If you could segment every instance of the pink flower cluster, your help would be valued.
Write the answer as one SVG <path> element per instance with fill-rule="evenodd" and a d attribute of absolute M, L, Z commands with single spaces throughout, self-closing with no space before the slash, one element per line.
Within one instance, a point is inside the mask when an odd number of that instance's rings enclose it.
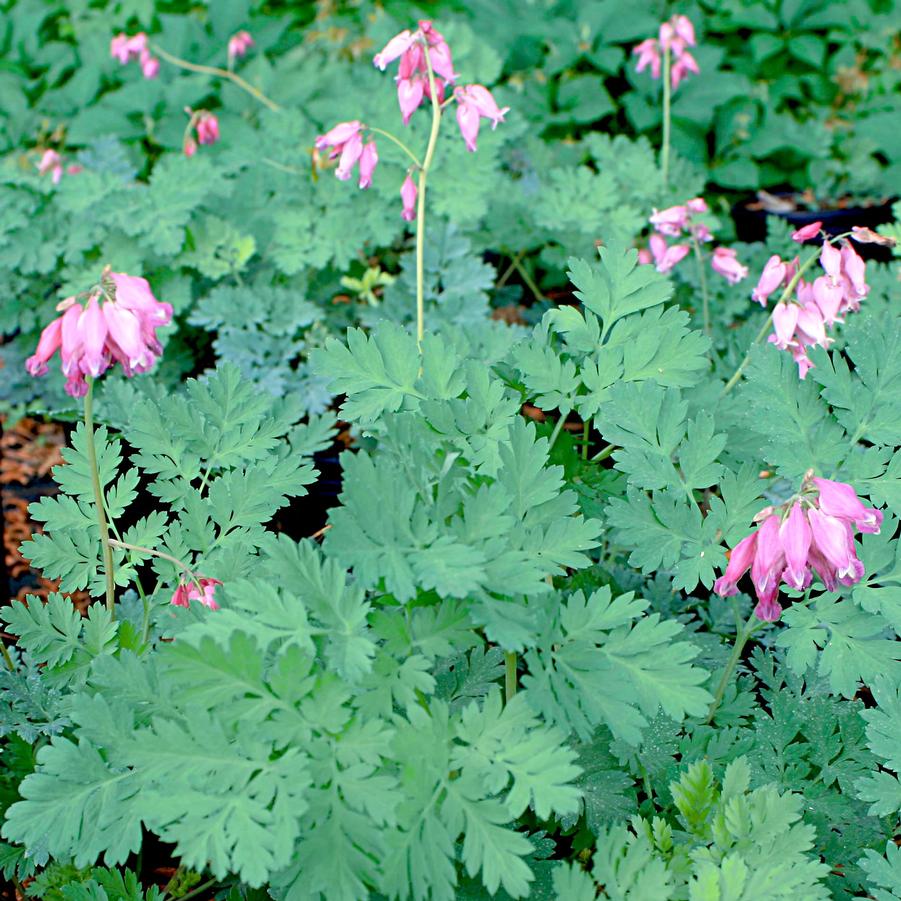
<path fill-rule="evenodd" d="M 374 171 L 378 162 L 378 155 L 375 140 L 371 138 L 364 144 L 363 134 L 365 127 L 358 119 L 340 123 L 324 134 L 316 137 L 314 144 L 316 151 L 328 150 L 328 160 L 339 158 L 335 176 L 340 180 L 349 180 L 355 167 L 359 162 L 359 187 L 365 189 L 371 185 Z"/>
<path fill-rule="evenodd" d="M 206 110 L 193 111 L 186 107 L 186 112 L 191 116 L 183 141 L 183 151 L 186 156 L 190 157 L 194 155 L 198 148 L 198 142 L 202 145 L 211 145 L 219 140 L 219 125 L 217 117 L 212 113 Z M 196 141 L 192 132 L 196 130 Z"/>
<path fill-rule="evenodd" d="M 427 97 L 431 99 L 429 68 L 432 72 L 437 102 L 444 103 L 446 85 L 454 83 L 458 76 L 453 70 L 451 52 L 443 36 L 426 20 L 421 20 L 416 31 L 404 30 L 390 40 L 374 58 L 374 64 L 382 71 L 396 59 L 400 59 L 396 80 L 399 104 L 404 124 L 408 124 L 413 114 Z M 500 108 L 487 88 L 475 84 L 454 88 L 453 96 L 457 104 L 457 121 L 468 150 L 475 151 L 481 118 L 490 119 L 494 130 L 510 107 Z"/>
<path fill-rule="evenodd" d="M 216 586 L 223 584 L 220 580 L 207 577 L 200 577 L 186 581 L 181 581 L 173 594 L 170 604 L 176 606 L 188 608 L 192 600 L 198 601 L 203 605 L 214 611 L 221 609 L 214 597 Z"/>
<path fill-rule="evenodd" d="M 251 46 L 255 43 L 249 32 L 245 30 L 241 30 L 231 37 L 228 42 L 227 49 L 228 56 L 230 63 L 236 59 L 245 55 Z"/>
<path fill-rule="evenodd" d="M 408 124 L 414 112 L 431 93 L 429 75 L 431 69 L 437 102 L 444 103 L 446 86 L 453 83 L 457 76 L 453 71 L 451 52 L 443 36 L 427 21 L 423 20 L 416 31 L 405 30 L 394 37 L 374 58 L 374 63 L 382 72 L 393 60 L 400 59 L 397 78 L 398 98 L 404 124 Z M 379 158 L 374 137 L 363 140 L 367 127 L 357 119 L 340 123 L 314 140 L 315 153 L 328 150 L 327 160 L 338 159 L 335 175 L 341 180 L 349 180 L 355 167 L 359 164 L 359 188 L 369 188 Z M 500 108 L 487 88 L 480 84 L 454 87 L 453 98 L 457 103 L 457 121 L 468 150 L 475 151 L 481 118 L 490 119 L 493 129 L 502 120 L 509 107 Z M 414 218 L 418 188 L 412 177 L 413 166 L 407 173 L 401 188 L 402 217 L 409 221 Z"/>
<path fill-rule="evenodd" d="M 810 346 L 828 347 L 834 340 L 827 336 L 826 329 L 835 323 L 845 321 L 840 317 L 847 311 L 857 311 L 870 289 L 865 280 L 865 263 L 847 240 L 843 240 L 840 248 L 827 240 L 823 244 L 819 260 L 824 272 L 810 283 L 797 277 L 799 262 L 797 256 L 792 262 L 785 262 L 776 254 L 769 258 L 752 293 L 752 299 L 765 306 L 770 295 L 781 289 L 782 293 L 773 311 L 774 333 L 768 338 L 777 348 L 790 351 L 799 367 L 799 374 L 802 380 L 813 365 L 806 352 Z M 792 237 L 800 243 L 812 239 L 819 233 L 822 223 L 816 222 L 797 230 Z M 793 288 L 795 297 L 787 296 Z"/>
<path fill-rule="evenodd" d="M 58 184 L 62 177 L 64 170 L 62 158 L 58 152 L 51 149 L 46 149 L 43 153 L 37 165 L 38 169 L 38 174 L 42 176 L 50 172 L 53 184 Z M 84 170 L 82 166 L 77 164 L 71 164 L 64 169 L 69 174 L 76 174 Z"/>
<path fill-rule="evenodd" d="M 110 47 L 111 55 L 124 65 L 134 59 L 138 59 L 145 79 L 153 79 L 158 75 L 160 64 L 158 59 L 152 56 L 149 47 L 146 33 L 141 32 L 132 36 L 128 36 L 124 33 L 117 34 L 111 41 Z"/>
<path fill-rule="evenodd" d="M 661 78 L 662 58 L 664 53 L 670 52 L 673 60 L 670 71 L 670 77 L 673 90 L 690 73 L 699 74 L 699 68 L 696 61 L 687 48 L 697 45 L 694 28 L 690 20 L 685 15 L 674 15 L 660 26 L 658 38 L 649 38 L 637 45 L 632 52 L 638 56 L 637 71 L 641 72 L 649 66 L 654 80 Z"/>
<path fill-rule="evenodd" d="M 694 216 L 708 212 L 708 206 L 702 197 L 696 197 L 682 204 L 659 211 L 655 209 L 649 221 L 656 231 L 649 237 L 649 249 L 639 251 L 639 262 L 647 264 L 654 263 L 660 273 L 669 272 L 691 252 L 691 246 L 686 243 L 667 244 L 666 237 L 680 237 L 686 234 L 693 240 L 702 243 L 713 241 L 713 235 L 704 223 L 695 220 Z M 748 268 L 738 263 L 735 250 L 718 246 L 711 255 L 711 267 L 732 285 L 748 276 Z"/>
<path fill-rule="evenodd" d="M 714 583 L 714 591 L 723 597 L 736 595 L 738 582 L 749 569 L 758 601 L 754 613 L 760 620 L 777 621 L 783 609 L 777 600 L 780 583 L 800 591 L 807 589 L 815 573 L 827 591 L 835 591 L 837 584 L 853 585 L 863 577 L 865 568 L 855 553 L 854 532 L 879 534 L 883 516 L 881 511 L 864 506 L 850 485 L 822 478 L 813 478 L 811 469 L 805 476 L 800 493 L 778 508 L 767 507 L 754 520 L 762 523 L 756 531 L 742 540 L 732 549 L 726 572 Z"/>
<path fill-rule="evenodd" d="M 60 350 L 63 372 L 67 379 L 65 389 L 72 397 L 82 397 L 87 391 L 86 377 L 98 377 L 116 362 L 120 363 L 128 377 L 151 368 L 163 350 L 156 336 L 156 329 L 169 323 L 172 317 L 172 305 L 159 302 L 154 296 L 147 281 L 143 278 L 105 271 L 98 287 L 88 293 L 86 306 L 70 296 L 57 307 L 64 312 L 43 329 L 35 352 L 26 362 L 26 369 L 33 377 L 47 374 L 49 360 Z"/>

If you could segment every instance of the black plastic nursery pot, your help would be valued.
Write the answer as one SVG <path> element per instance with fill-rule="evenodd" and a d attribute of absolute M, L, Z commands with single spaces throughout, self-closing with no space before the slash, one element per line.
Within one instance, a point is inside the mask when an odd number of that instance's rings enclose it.
<path fill-rule="evenodd" d="M 882 199 L 866 205 L 845 206 L 832 209 L 810 209 L 801 205 L 802 196 L 798 193 L 774 191 L 765 195 L 779 204 L 769 203 L 761 197 L 746 198 L 734 204 L 731 211 L 735 225 L 737 239 L 747 243 L 765 241 L 767 233 L 766 217 L 775 216 L 784 219 L 796 229 L 820 220 L 825 231 L 831 238 L 847 232 L 854 226 L 873 228 L 893 221 L 892 207 L 893 199 Z M 856 248 L 859 254 L 866 259 L 888 263 L 892 258 L 891 249 L 874 244 L 857 244 Z"/>

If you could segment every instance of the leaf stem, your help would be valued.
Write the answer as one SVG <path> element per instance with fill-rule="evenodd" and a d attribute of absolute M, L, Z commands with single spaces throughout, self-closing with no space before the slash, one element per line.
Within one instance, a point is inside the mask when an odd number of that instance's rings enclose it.
<path fill-rule="evenodd" d="M 590 461 L 595 462 L 601 461 L 612 455 L 616 448 L 616 446 L 612 444 L 608 444 L 606 447 L 592 457 Z"/>
<path fill-rule="evenodd" d="M 505 676 L 505 694 L 506 702 L 508 705 L 517 692 L 517 656 L 516 652 L 504 652 Z"/>
<path fill-rule="evenodd" d="M 590 432 L 590 420 L 586 420 L 583 424 L 583 430 L 581 456 L 583 461 L 588 461 Z"/>
<path fill-rule="evenodd" d="M 754 632 L 763 625 L 753 612 L 749 618 L 737 632 L 733 649 L 716 690 L 705 721 L 707 724 L 711 723 L 723 700 L 725 693 L 740 659 L 745 646 Z"/>
<path fill-rule="evenodd" d="M 94 496 L 96 514 L 99 528 L 106 585 L 105 589 L 106 607 L 115 620 L 115 588 L 112 550 L 97 459 L 93 415 L 93 395 L 94 379 L 89 375 L 86 379 L 87 391 L 84 400 L 84 419 L 86 434 L 86 449 Z"/>
<path fill-rule="evenodd" d="M 548 447 L 548 453 L 554 445 L 559 435 L 565 424 L 568 413 L 561 413 L 550 436 Z"/>
<path fill-rule="evenodd" d="M 385 130 L 373 126 L 367 125 L 366 128 L 372 132 L 380 135 L 390 140 L 402 150 L 411 160 L 418 169 L 422 169 L 423 165 L 418 158 L 406 144 L 393 134 Z"/>
<path fill-rule="evenodd" d="M 262 103 L 273 112 L 281 112 L 282 108 L 259 90 L 232 71 L 222 68 L 193 63 L 170 54 L 156 44 L 151 44 L 149 49 L 170 63 L 181 68 L 199 73 L 227 79 Z"/>
<path fill-rule="evenodd" d="M 0 652 L 7 666 L 11 672 L 15 672 L 16 668 L 11 656 L 3 641 L 0 639 Z"/>
<path fill-rule="evenodd" d="M 189 574 L 193 577 L 193 570 L 182 561 L 171 555 L 164 552 L 114 539 L 110 539 L 111 546 L 146 554 L 166 560 L 174 564 L 176 567 Z"/>
<path fill-rule="evenodd" d="M 416 298 L 417 320 L 417 342 L 420 352 L 424 333 L 424 249 L 425 227 L 425 201 L 428 175 L 433 159 L 438 137 L 442 112 L 438 98 L 436 84 L 428 46 L 424 41 L 423 52 L 427 67 L 430 96 L 432 101 L 432 121 L 428 145 L 419 171 L 416 246 Z"/>
<path fill-rule="evenodd" d="M 663 127 L 661 157 L 661 165 L 664 187 L 668 187 L 671 128 L 671 49 L 667 45 L 664 49 L 663 66 Z"/>
<path fill-rule="evenodd" d="M 773 320 L 773 313 L 771 312 L 766 321 L 749 348 L 747 353 L 732 376 L 725 384 L 720 396 L 725 396 L 735 387 L 750 360 L 753 348 L 763 340 L 770 328 Z M 817 251 L 809 257 L 799 268 L 781 294 L 776 305 L 788 299 L 798 284 L 802 276 L 819 257 L 821 252 Z"/>
<path fill-rule="evenodd" d="M 521 256 L 513 257 L 512 265 L 520 275 L 528 288 L 531 290 L 536 300 L 542 301 L 546 301 L 547 298 L 540 289 L 534 279 L 525 267 Z"/>
<path fill-rule="evenodd" d="M 702 297 L 703 323 L 703 330 L 706 337 L 711 337 L 711 327 L 709 309 L 709 295 L 703 256 L 699 240 L 694 229 L 691 230 L 691 238 L 697 264 L 700 285 Z"/>

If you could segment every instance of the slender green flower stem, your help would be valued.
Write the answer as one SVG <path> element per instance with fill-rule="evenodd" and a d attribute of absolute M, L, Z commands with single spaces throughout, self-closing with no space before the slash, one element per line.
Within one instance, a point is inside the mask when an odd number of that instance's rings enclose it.
<path fill-rule="evenodd" d="M 517 656 L 516 652 L 504 652 L 505 674 L 505 694 L 506 702 L 508 705 L 517 692 Z"/>
<path fill-rule="evenodd" d="M 560 415 L 551 434 L 548 447 L 548 452 L 553 447 L 559 435 L 565 424 L 567 415 L 565 413 Z"/>
<path fill-rule="evenodd" d="M 16 667 L 8 650 L 2 640 L 0 640 L 0 652 L 7 666 L 11 672 L 15 672 Z"/>
<path fill-rule="evenodd" d="M 149 48 L 151 52 L 156 54 L 171 64 L 194 72 L 227 79 L 252 96 L 271 110 L 275 112 L 281 112 L 282 108 L 259 90 L 231 70 L 193 63 L 175 56 L 164 50 L 156 44 L 151 44 Z"/>
<path fill-rule="evenodd" d="M 711 328 L 709 308 L 709 294 L 703 255 L 700 244 L 694 229 L 691 233 L 691 238 L 695 256 L 697 262 L 697 266 L 702 298 L 703 329 L 705 336 L 711 337 Z"/>
<path fill-rule="evenodd" d="M 708 724 L 712 721 L 721 704 L 727 688 L 731 681 L 746 644 L 754 632 L 764 624 L 752 613 L 748 620 L 737 633 L 732 653 L 726 665 L 710 706 L 706 720 Z"/>
<path fill-rule="evenodd" d="M 424 270 L 425 204 L 428 175 L 433 159 L 440 127 L 442 110 L 437 95 L 436 84 L 428 47 L 424 43 L 423 50 L 427 68 L 430 94 L 432 102 L 432 123 L 426 152 L 419 170 L 416 245 L 416 283 L 417 327 L 417 343 L 420 349 L 424 335 Z"/>
<path fill-rule="evenodd" d="M 110 539 L 110 544 L 114 547 L 133 551 L 143 553 L 163 559 L 173 563 L 176 567 L 192 576 L 194 575 L 193 570 L 183 562 L 175 557 L 164 552 L 114 539 Z"/>
<path fill-rule="evenodd" d="M 187 901 L 199 895 L 203 892 L 211 888 L 218 883 L 218 879 L 213 878 L 198 886 L 194 889 L 186 894 L 180 897 L 180 901 Z"/>
<path fill-rule="evenodd" d="M 664 50 L 663 63 L 663 129 L 661 155 L 661 165 L 664 187 L 668 186 L 671 127 L 671 51 L 668 45 Z"/>
<path fill-rule="evenodd" d="M 763 340 L 772 325 L 773 317 L 772 311 L 766 321 L 749 348 L 747 353 L 732 376 L 725 385 L 720 395 L 722 397 L 729 393 L 739 381 L 750 360 L 753 348 Z M 818 251 L 806 260 L 799 268 L 781 294 L 776 305 L 785 301 L 789 298 L 804 274 L 820 256 L 820 252 Z"/>
<path fill-rule="evenodd" d="M 93 416 L 93 390 L 94 380 L 89 375 L 86 380 L 88 388 L 84 400 L 84 420 L 86 432 L 86 448 L 94 495 L 96 513 L 100 534 L 106 585 L 105 594 L 107 608 L 113 618 L 115 617 L 115 590 L 113 560 L 111 542 L 97 460 Z"/>
<path fill-rule="evenodd" d="M 513 259 L 513 266 L 523 279 L 526 285 L 532 292 L 536 300 L 542 301 L 546 301 L 547 299 L 523 263 L 521 257 Z"/>
<path fill-rule="evenodd" d="M 591 462 L 598 462 L 603 460 L 612 455 L 616 448 L 614 444 L 609 444 L 591 458 Z"/>
<path fill-rule="evenodd" d="M 423 165 L 418 158 L 407 145 L 393 134 L 385 130 L 373 126 L 367 125 L 366 129 L 371 132 L 381 135 L 391 141 L 403 151 L 410 159 L 417 168 L 421 169 Z"/>
<path fill-rule="evenodd" d="M 583 461 L 587 461 L 589 453 L 590 424 L 590 420 L 586 420 L 583 424 L 583 430 L 581 456 Z"/>

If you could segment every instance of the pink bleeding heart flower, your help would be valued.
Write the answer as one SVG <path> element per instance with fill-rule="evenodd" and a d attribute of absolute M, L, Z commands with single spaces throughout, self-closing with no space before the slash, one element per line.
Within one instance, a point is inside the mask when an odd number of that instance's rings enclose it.
<path fill-rule="evenodd" d="M 822 558 L 833 567 L 839 582 L 848 585 L 853 584 L 861 579 L 864 574 L 864 567 L 856 555 L 851 528 L 847 522 L 837 517 L 829 515 L 816 508 L 810 508 L 808 515 L 813 539 Z"/>
<path fill-rule="evenodd" d="M 481 85 L 471 85 L 463 87 L 459 87 L 454 90 L 454 97 L 457 101 L 457 121 L 468 150 L 476 151 L 476 142 L 479 130 L 480 118 L 486 118 L 491 120 L 493 130 L 498 123 L 504 121 L 503 116 L 509 111 L 509 107 L 500 108 L 487 88 Z"/>
<path fill-rule="evenodd" d="M 403 206 L 402 213 L 402 218 L 408 221 L 412 221 L 415 217 L 416 211 L 415 211 L 418 189 L 410 174 L 407 174 L 400 191 Z"/>
<path fill-rule="evenodd" d="M 649 221 L 662 235 L 679 236 L 688 227 L 689 213 L 687 206 L 677 205 L 658 211 L 655 207 Z"/>
<path fill-rule="evenodd" d="M 862 503 L 851 485 L 823 478 L 813 478 L 812 481 L 819 493 L 818 502 L 820 510 L 827 515 L 847 520 L 854 523 L 858 531 L 865 533 L 879 534 L 883 518 L 883 512 L 867 507 Z"/>
<path fill-rule="evenodd" d="M 66 392 L 75 397 L 83 397 L 87 390 L 86 377 L 98 378 L 115 362 L 121 363 L 127 376 L 148 370 L 163 351 L 155 330 L 171 322 L 172 306 L 157 301 L 145 279 L 105 270 L 101 280 L 102 287 L 91 292 L 84 307 L 74 298 L 69 298 L 59 306 L 65 308 L 64 313 L 48 325 L 42 333 L 36 352 L 26 362 L 26 370 L 33 376 L 45 375 L 48 370 L 47 363 L 56 351 L 60 351 L 62 373 L 66 376 Z"/>
<path fill-rule="evenodd" d="M 373 64 L 383 72 L 388 65 L 408 51 L 417 38 L 417 34 L 407 29 L 402 31 L 389 40 L 383 49 L 373 57 Z"/>
<path fill-rule="evenodd" d="M 708 212 L 708 206 L 705 200 L 701 197 L 696 197 L 686 202 L 685 206 L 691 213 L 704 213 Z"/>
<path fill-rule="evenodd" d="M 649 237 L 649 246 L 655 262 L 657 271 L 664 274 L 670 271 L 683 259 L 690 253 L 690 246 L 686 244 L 667 245 L 665 239 L 660 235 L 655 233 Z"/>
<path fill-rule="evenodd" d="M 197 152 L 198 146 L 196 141 L 192 135 L 186 135 L 183 142 L 183 151 L 184 155 L 190 158 Z"/>
<path fill-rule="evenodd" d="M 203 110 L 198 116 L 196 126 L 198 141 L 201 145 L 209 145 L 215 143 L 219 138 L 219 126 L 217 117 L 213 114 Z"/>
<path fill-rule="evenodd" d="M 784 552 L 786 565 L 783 575 L 785 583 L 798 590 L 803 590 L 810 583 L 811 577 L 808 568 L 808 555 L 812 539 L 812 534 L 810 525 L 800 503 L 796 502 L 792 506 L 788 517 L 782 521 L 779 531 L 779 539 Z"/>
<path fill-rule="evenodd" d="M 714 591 L 721 596 L 726 597 L 737 594 L 737 583 L 750 568 L 756 553 L 757 532 L 755 531 L 740 541 L 732 550 L 729 556 L 728 564 L 724 574 L 714 582 Z"/>
<path fill-rule="evenodd" d="M 25 367 L 29 374 L 35 377 L 45 375 L 48 371 L 47 363 L 61 346 L 62 338 L 62 317 L 57 317 L 48 324 L 42 331 L 35 353 L 26 360 Z"/>
<path fill-rule="evenodd" d="M 796 242 L 803 243 L 810 240 L 819 234 L 823 224 L 822 221 L 816 221 L 800 228 L 793 232 L 791 239 Z"/>
<path fill-rule="evenodd" d="M 865 279 L 865 271 L 866 265 L 863 259 L 859 256 L 850 243 L 844 241 L 840 252 L 842 273 L 850 284 L 856 298 L 863 298 L 868 295 L 870 288 Z"/>
<path fill-rule="evenodd" d="M 476 143 L 478 137 L 480 118 L 479 113 L 474 105 L 464 99 L 460 99 L 457 106 L 456 116 L 458 125 L 467 148 L 470 152 L 474 152 L 477 148 Z"/>
<path fill-rule="evenodd" d="M 787 266 L 778 255 L 772 255 L 767 262 L 762 272 L 757 285 L 750 296 L 764 307 L 769 296 L 782 285 L 786 275 Z"/>
<path fill-rule="evenodd" d="M 410 78 L 402 78 L 397 81 L 397 95 L 404 125 L 408 125 L 413 114 L 423 101 L 425 84 L 420 75 Z"/>
<path fill-rule="evenodd" d="M 819 308 L 815 303 L 798 307 L 798 313 L 796 333 L 801 343 L 809 346 L 814 345 L 826 348 L 834 340 L 827 337 L 825 330 L 825 322 Z"/>
<path fill-rule="evenodd" d="M 50 172 L 53 184 L 59 184 L 63 173 L 63 169 L 60 155 L 56 150 L 48 149 L 42 155 L 38 165 L 38 174 L 42 176 Z"/>
<path fill-rule="evenodd" d="M 191 600 L 196 600 L 213 611 L 221 609 L 214 597 L 216 586 L 223 584 L 220 580 L 207 577 L 200 577 L 186 582 L 180 581 L 170 601 L 171 605 L 188 608 Z"/>
<path fill-rule="evenodd" d="M 774 620 L 779 618 L 781 607 L 777 600 L 779 579 L 790 588 L 801 591 L 808 588 L 815 573 L 827 591 L 834 591 L 839 584 L 851 586 L 864 577 L 864 566 L 857 556 L 854 541 L 854 527 L 861 531 L 878 532 L 882 519 L 881 512 L 863 505 L 850 485 L 825 479 L 814 478 L 812 469 L 805 475 L 801 492 L 777 509 L 771 508 L 755 517 L 755 521 L 764 520 L 759 529 L 741 541 L 732 552 L 726 571 L 714 584 L 714 590 L 722 596 L 735 595 L 739 579 L 750 569 L 758 601 L 755 613 L 759 619 Z"/>
<path fill-rule="evenodd" d="M 145 49 L 141 53 L 139 58 L 142 71 L 144 78 L 150 80 L 156 78 L 159 72 L 160 66 L 159 60 L 151 55 L 149 51 Z"/>
<path fill-rule="evenodd" d="M 340 180 L 346 180 L 350 179 L 353 168 L 361 156 L 363 148 L 363 143 L 361 135 L 358 131 L 348 139 L 343 146 L 336 171 L 336 177 Z"/>
<path fill-rule="evenodd" d="M 696 37 L 693 25 L 686 15 L 674 15 L 671 20 L 671 23 L 676 35 L 688 46 L 696 46 Z"/>
<path fill-rule="evenodd" d="M 638 265 L 646 265 L 654 263 L 654 258 L 650 250 L 646 248 L 640 248 L 638 251 Z"/>
<path fill-rule="evenodd" d="M 711 265 L 714 271 L 726 278 L 730 284 L 735 284 L 747 277 L 749 269 L 737 260 L 736 252 L 733 248 L 717 247 L 714 251 L 711 258 Z"/>
<path fill-rule="evenodd" d="M 373 174 L 378 162 L 378 155 L 375 140 L 370 140 L 365 145 L 360 156 L 359 165 L 359 180 L 358 185 L 362 190 L 371 186 Z"/>
<path fill-rule="evenodd" d="M 245 55 L 250 47 L 255 43 L 249 32 L 245 30 L 241 30 L 235 34 L 229 39 L 227 47 L 227 53 L 230 61 Z"/>
<path fill-rule="evenodd" d="M 324 134 L 317 137 L 314 142 L 314 147 L 319 150 L 329 148 L 333 148 L 336 153 L 339 153 L 345 142 L 361 130 L 362 124 L 357 120 L 352 120 L 338 124 Z"/>
<path fill-rule="evenodd" d="M 769 340 L 779 348 L 784 350 L 789 348 L 794 342 L 794 336 L 800 310 L 798 304 L 779 302 L 773 310 L 774 335 L 770 336 Z"/>
<path fill-rule="evenodd" d="M 816 278 L 810 287 L 813 302 L 817 305 L 826 325 L 830 326 L 837 322 L 843 322 L 839 315 L 844 297 L 844 289 L 842 285 L 834 283 L 827 275 Z M 807 294 L 806 290 L 801 290 L 801 285 L 799 284 L 798 296 L 800 301 L 805 302 L 803 295 Z"/>
<path fill-rule="evenodd" d="M 648 38 L 633 48 L 632 55 L 638 55 L 638 61 L 636 67 L 636 71 L 640 73 L 646 68 L 650 66 L 651 75 L 654 80 L 659 79 L 661 74 L 661 56 L 658 41 L 654 38 Z"/>
<path fill-rule="evenodd" d="M 118 60 L 121 64 L 125 64 L 147 52 L 147 35 L 141 32 L 131 36 L 121 33 L 117 35 L 111 40 L 110 47 L 111 55 Z"/>
<path fill-rule="evenodd" d="M 820 262 L 827 274 L 835 283 L 839 283 L 842 275 L 842 260 L 841 253 L 838 248 L 827 241 L 823 244 L 820 256 Z"/>
<path fill-rule="evenodd" d="M 699 74 L 700 70 L 695 59 L 688 51 L 684 51 L 673 64 L 671 68 L 671 81 L 673 89 L 677 88 L 681 81 L 685 79 L 688 74 Z"/>

